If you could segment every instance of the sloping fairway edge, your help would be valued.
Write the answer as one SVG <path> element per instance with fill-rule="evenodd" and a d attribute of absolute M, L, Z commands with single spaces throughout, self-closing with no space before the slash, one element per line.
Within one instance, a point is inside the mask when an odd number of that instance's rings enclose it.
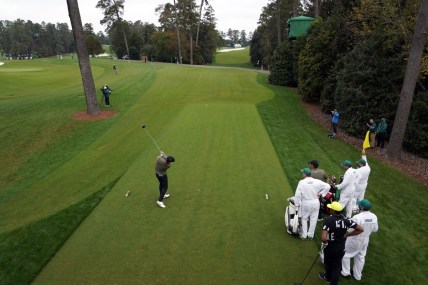
<path fill-rule="evenodd" d="M 29 284 L 43 267 L 55 255 L 58 250 L 71 235 L 100 202 L 119 179 L 119 178 L 97 191 L 81 201 L 42 220 L 30 224 L 9 233 L 4 233 L 0 235 L 0 284 Z"/>

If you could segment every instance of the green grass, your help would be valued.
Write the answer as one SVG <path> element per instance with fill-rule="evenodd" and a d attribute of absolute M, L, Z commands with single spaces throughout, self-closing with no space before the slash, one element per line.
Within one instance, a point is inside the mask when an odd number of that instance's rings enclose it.
<path fill-rule="evenodd" d="M 110 45 L 102 45 L 102 47 L 104 51 L 104 53 L 110 54 Z"/>
<path fill-rule="evenodd" d="M 119 115 L 106 120 L 90 122 L 75 121 L 71 117 L 74 112 L 86 110 L 76 59 L 13 61 L 0 67 L 0 82 L 5 91 L 0 94 L 1 141 L 0 158 L 1 175 L 0 184 L 0 284 L 49 284 L 291 284 L 302 279 L 315 257 L 319 241 L 303 242 L 285 234 L 283 218 L 287 197 L 291 196 L 300 178 L 299 169 L 307 165 L 308 160 L 316 158 L 328 173 L 339 177 L 343 172 L 338 163 L 344 159 L 358 160 L 359 151 L 339 140 L 328 139 L 324 130 L 309 119 L 293 90 L 268 85 L 266 75 L 240 70 L 217 68 L 209 69 L 163 64 L 146 64 L 117 61 L 119 75 L 115 76 L 111 68 L 113 61 L 105 59 L 92 59 L 92 68 L 97 87 L 107 82 L 113 89 L 112 108 Z M 379 216 L 380 232 L 372 237 L 361 284 L 423 284 L 427 277 L 426 227 L 420 219 L 427 215 L 427 188 L 369 156 L 372 172 L 366 196 L 374 202 L 374 212 Z M 167 208 L 162 210 L 154 206 L 158 193 L 153 167 L 157 149 L 140 126 L 143 122 L 162 149 L 176 157 L 177 161 L 169 171 L 171 198 L 165 201 Z M 304 284 L 320 284 L 316 273 L 323 268 L 318 262 Z M 227 65 L 225 58 L 218 57 L 218 65 Z M 131 196 L 124 197 L 125 191 L 131 191 Z"/>
<path fill-rule="evenodd" d="M 254 66 L 251 64 L 249 56 L 249 49 L 248 47 L 244 49 L 241 49 L 233 50 L 226 52 L 217 51 L 216 56 L 214 63 L 211 65 L 216 66 L 223 66 L 232 67 L 243 68 L 254 69 Z"/>
<path fill-rule="evenodd" d="M 52 257 L 80 224 L 97 205 L 111 188 L 111 184 L 81 201 L 51 216 L 36 222 L 26 225 L 11 232 L 0 235 L 0 250 L 2 254 L 0 257 L 0 273 L 2 284 L 29 284 L 33 280 L 44 265 L 49 262 Z"/>
<path fill-rule="evenodd" d="M 373 212 L 378 215 L 380 231 L 371 238 L 362 280 L 357 284 L 417 284 L 428 277 L 425 269 L 428 265 L 428 249 L 423 247 L 427 242 L 428 227 L 421 224 L 421 219 L 427 215 L 428 188 L 408 177 L 384 163 L 372 158 L 368 154 L 368 162 L 372 169 L 365 197 L 373 201 Z M 309 119 L 303 107 L 298 104 L 299 97 L 290 90 L 281 87 L 269 86 L 276 94 L 273 99 L 258 104 L 258 109 L 263 119 L 291 185 L 297 185 L 301 175 L 298 170 L 306 166 L 305 162 L 315 158 L 321 162 L 320 167 L 328 171 L 330 175 L 340 176 L 344 173 L 339 164 L 345 159 L 356 161 L 360 156 L 360 151 L 340 140 L 332 140 L 326 137 L 326 131 Z M 350 280 L 343 280 L 342 284 L 353 284 L 358 283 Z M 266 81 L 265 77 L 259 76 L 258 80 L 262 83 Z M 319 235 L 315 242 L 320 242 Z"/>

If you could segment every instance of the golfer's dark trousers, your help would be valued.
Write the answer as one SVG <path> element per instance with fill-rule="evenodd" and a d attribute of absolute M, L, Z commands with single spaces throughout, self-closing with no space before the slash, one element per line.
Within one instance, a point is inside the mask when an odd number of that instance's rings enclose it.
<path fill-rule="evenodd" d="M 105 96 L 105 103 L 108 107 L 110 105 L 110 101 L 108 96 Z"/>
<path fill-rule="evenodd" d="M 377 136 L 377 141 L 378 139 L 377 146 L 378 147 L 379 147 L 383 149 L 384 147 L 386 134 L 384 133 L 378 133 Z"/>
<path fill-rule="evenodd" d="M 324 262 L 326 273 L 326 278 L 331 281 L 330 282 L 331 285 L 337 285 L 341 274 L 342 263 L 342 259 L 345 253 L 343 248 L 339 249 L 331 248 L 328 247 L 324 249 Z"/>
<path fill-rule="evenodd" d="M 337 133 L 337 125 L 339 124 L 335 123 L 332 123 L 333 131 L 336 135 Z"/>
<path fill-rule="evenodd" d="M 166 174 L 161 176 L 156 173 L 156 176 L 159 181 L 159 190 L 160 194 L 159 199 L 158 201 L 162 202 L 164 197 L 168 189 L 168 178 Z"/>

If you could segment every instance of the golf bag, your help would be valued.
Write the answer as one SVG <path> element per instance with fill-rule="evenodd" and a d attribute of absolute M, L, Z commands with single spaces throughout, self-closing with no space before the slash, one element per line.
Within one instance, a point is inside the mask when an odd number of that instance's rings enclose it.
<path fill-rule="evenodd" d="M 286 207 L 285 216 L 285 223 L 286 229 L 288 234 L 293 235 L 299 235 L 301 230 L 301 219 L 299 216 L 299 207 L 295 205 L 294 198 L 295 197 L 291 197 L 286 200 L 289 201 L 289 206 Z"/>
<path fill-rule="evenodd" d="M 340 194 L 340 190 L 337 190 L 336 185 L 336 177 L 332 175 L 332 184 L 330 185 L 330 189 L 328 193 L 323 197 L 320 197 L 320 213 L 327 215 L 331 215 L 331 210 L 326 205 L 330 204 L 335 201 L 338 201 Z M 343 176 L 342 175 L 340 178 L 340 184 L 343 180 Z"/>
<path fill-rule="evenodd" d="M 327 215 L 331 215 L 331 212 L 330 208 L 327 207 L 328 204 L 330 204 L 334 201 L 336 201 L 335 197 L 336 193 L 336 188 L 333 186 L 335 185 L 331 185 L 330 191 L 323 197 L 320 197 L 320 212 Z"/>

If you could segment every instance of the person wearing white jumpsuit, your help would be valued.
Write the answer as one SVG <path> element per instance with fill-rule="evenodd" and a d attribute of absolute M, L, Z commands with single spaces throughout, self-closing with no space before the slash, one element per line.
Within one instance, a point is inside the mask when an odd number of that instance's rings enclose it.
<path fill-rule="evenodd" d="M 346 170 L 344 176 L 342 183 L 341 183 L 335 187 L 340 191 L 340 196 L 338 201 L 343 207 L 346 211 L 346 217 L 351 219 L 353 207 L 352 201 L 354 196 L 356 176 L 355 169 L 352 168 L 352 161 L 346 160 L 341 163 L 342 167 Z"/>
<path fill-rule="evenodd" d="M 362 153 L 362 159 L 361 159 L 356 162 L 358 167 L 359 168 L 355 169 L 356 175 L 355 189 L 353 201 L 352 200 L 353 206 L 353 210 L 354 210 L 358 211 L 358 207 L 355 203 L 359 200 L 363 200 L 368 183 L 368 179 L 371 171 L 371 169 L 368 163 L 367 158 L 365 154 L 365 150 L 363 148 Z"/>
<path fill-rule="evenodd" d="M 374 213 L 370 212 L 371 207 L 371 203 L 368 199 L 364 199 L 357 202 L 360 208 L 361 212 L 353 217 L 352 216 L 352 220 L 363 227 L 364 231 L 360 234 L 356 236 L 351 236 L 347 238 L 345 245 L 345 254 L 342 260 L 342 269 L 341 273 L 345 278 L 351 276 L 350 267 L 350 259 L 354 257 L 353 273 L 353 277 L 357 280 L 361 280 L 363 270 L 365 262 L 365 258 L 367 251 L 369 240 L 371 234 L 378 231 L 378 221 L 377 217 Z"/>
<path fill-rule="evenodd" d="M 324 195 L 328 193 L 330 189 L 330 185 L 327 183 L 317 179 L 311 178 L 311 171 L 308 167 L 304 169 L 301 169 L 301 174 L 302 172 L 304 178 L 300 180 L 297 186 L 295 194 L 295 202 L 297 206 L 300 206 L 300 210 L 302 225 L 302 232 L 300 237 L 303 239 L 307 238 L 312 239 L 314 235 L 315 230 L 320 207 L 319 198 L 320 195 Z M 308 231 L 308 229 L 308 219 L 310 223 Z"/>

